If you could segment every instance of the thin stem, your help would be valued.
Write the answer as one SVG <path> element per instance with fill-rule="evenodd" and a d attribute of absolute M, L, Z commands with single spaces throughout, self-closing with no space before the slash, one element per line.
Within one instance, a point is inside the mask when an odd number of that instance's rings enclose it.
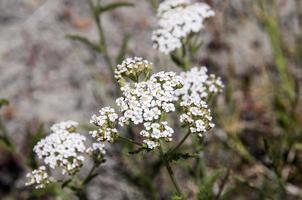
<path fill-rule="evenodd" d="M 166 153 L 171 153 L 176 151 L 186 140 L 191 133 L 190 130 L 182 139 L 175 147 L 167 151 L 169 152 Z"/>
<path fill-rule="evenodd" d="M 118 136 L 118 139 L 120 139 L 129 143 L 134 144 L 139 146 L 143 146 L 144 145 L 139 142 L 135 141 L 131 139 L 120 136 Z"/>
<path fill-rule="evenodd" d="M 92 177 L 94 172 L 99 165 L 98 163 L 94 163 L 92 167 L 87 175 L 84 180 L 80 182 L 79 186 L 70 186 L 68 186 L 72 188 L 73 187 L 73 189 L 72 189 L 75 193 L 75 194 L 78 198 L 82 200 L 86 200 L 87 199 L 87 195 L 84 189 L 85 189 L 84 187 L 94 178 Z"/>
<path fill-rule="evenodd" d="M 84 180 L 82 182 L 80 187 L 82 187 L 86 185 L 89 181 L 91 178 L 91 177 L 93 174 L 98 165 L 99 164 L 94 163 L 93 167 L 91 168 L 88 174 Z"/>
<path fill-rule="evenodd" d="M 162 148 L 161 144 L 160 146 L 160 153 L 161 157 L 164 162 L 166 168 L 168 172 L 170 178 L 178 194 L 179 195 L 184 198 L 185 197 L 182 192 L 179 185 L 178 184 L 175 177 L 172 169 L 168 160 L 167 160 Z"/>
<path fill-rule="evenodd" d="M 217 194 L 215 198 L 215 200 L 219 200 L 225 185 L 230 174 L 230 170 L 228 169 L 226 174 L 223 179 L 220 185 L 219 184 L 219 189 Z"/>
<path fill-rule="evenodd" d="M 88 0 L 89 5 L 92 13 L 93 13 L 93 17 L 97 26 L 97 28 L 99 35 L 99 47 L 102 54 L 106 63 L 110 70 L 112 74 L 113 79 L 114 77 L 114 69 L 113 64 L 109 55 L 107 47 L 106 38 L 103 29 L 101 20 L 99 16 L 99 14 L 96 10 L 96 8 L 92 0 Z"/>

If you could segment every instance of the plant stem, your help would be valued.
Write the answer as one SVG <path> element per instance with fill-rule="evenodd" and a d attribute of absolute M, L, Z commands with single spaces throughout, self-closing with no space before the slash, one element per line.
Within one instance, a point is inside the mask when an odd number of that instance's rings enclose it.
<path fill-rule="evenodd" d="M 92 13 L 93 15 L 94 20 L 97 26 L 97 28 L 99 35 L 99 45 L 100 51 L 102 54 L 107 65 L 111 72 L 113 79 L 114 81 L 114 67 L 108 52 L 107 46 L 106 39 L 102 25 L 101 18 L 100 20 L 99 13 L 96 11 L 97 9 L 92 0 L 88 0 L 89 5 Z"/>
<path fill-rule="evenodd" d="M 182 139 L 176 146 L 169 150 L 168 151 L 167 153 L 171 153 L 176 151 L 186 140 L 191 133 L 190 130 Z"/>
<path fill-rule="evenodd" d="M 118 139 L 125 141 L 129 143 L 131 143 L 139 146 L 143 146 L 143 144 L 139 142 L 135 141 L 131 139 L 126 138 L 121 136 L 118 136 Z"/>
<path fill-rule="evenodd" d="M 183 198 L 185 197 L 182 192 L 179 185 L 178 184 L 175 177 L 172 169 L 168 160 L 167 160 L 162 148 L 161 144 L 160 146 L 160 153 L 161 157 L 164 162 L 166 168 L 168 172 L 170 178 L 179 196 L 183 197 Z"/>
<path fill-rule="evenodd" d="M 91 176 L 94 172 L 98 165 L 95 163 L 94 163 L 92 168 L 90 170 L 88 174 L 84 180 L 82 182 L 80 187 L 83 187 L 84 186 L 90 181 L 91 177 Z"/>

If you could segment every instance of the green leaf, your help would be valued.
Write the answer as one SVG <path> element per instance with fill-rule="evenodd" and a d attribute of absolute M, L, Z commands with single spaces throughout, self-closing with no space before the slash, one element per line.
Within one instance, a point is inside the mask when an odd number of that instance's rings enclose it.
<path fill-rule="evenodd" d="M 0 109 L 3 105 L 4 106 L 9 104 L 9 101 L 6 99 L 0 99 Z"/>
<path fill-rule="evenodd" d="M 101 50 L 98 45 L 95 44 L 88 39 L 82 36 L 76 35 L 66 35 L 67 38 L 71 40 L 78 41 L 82 43 L 92 49 L 96 51 L 101 53 Z"/>
<path fill-rule="evenodd" d="M 125 35 L 123 39 L 123 41 L 120 49 L 118 54 L 117 55 L 116 60 L 116 64 L 119 64 L 124 60 L 128 46 L 129 36 L 127 35 Z"/>
<path fill-rule="evenodd" d="M 96 14 L 98 15 L 103 13 L 107 11 L 108 11 L 121 7 L 130 7 L 134 6 L 134 4 L 129 2 L 118 2 L 114 3 L 108 4 L 104 6 L 99 6 L 96 10 Z"/>
<path fill-rule="evenodd" d="M 171 52 L 170 56 L 173 62 L 178 66 L 183 66 L 183 64 L 184 64 L 181 60 L 176 54 L 172 53 Z"/>
<path fill-rule="evenodd" d="M 204 177 L 199 187 L 199 191 L 197 196 L 197 200 L 210 200 L 214 199 L 215 195 L 214 196 L 213 188 L 214 184 L 218 178 L 222 175 L 223 171 L 219 170 L 213 173 L 209 176 Z"/>

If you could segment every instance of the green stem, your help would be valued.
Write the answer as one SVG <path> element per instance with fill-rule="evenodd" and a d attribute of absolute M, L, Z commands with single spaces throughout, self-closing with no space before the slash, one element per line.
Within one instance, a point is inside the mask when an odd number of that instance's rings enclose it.
<path fill-rule="evenodd" d="M 134 144 L 139 146 L 143 146 L 143 144 L 139 142 L 135 141 L 131 139 L 126 138 L 121 136 L 118 136 L 118 139 L 125 141 L 129 143 Z"/>
<path fill-rule="evenodd" d="M 171 153 L 176 151 L 186 140 L 191 133 L 190 130 L 182 139 L 176 146 L 169 150 L 168 151 L 167 153 Z"/>
<path fill-rule="evenodd" d="M 186 46 L 186 44 L 183 40 L 182 42 L 182 58 L 183 66 L 182 66 L 184 71 L 187 71 L 190 65 L 190 63 L 188 55 L 187 56 L 188 52 Z"/>
<path fill-rule="evenodd" d="M 82 189 L 91 179 L 91 177 L 96 169 L 98 165 L 99 164 L 94 164 L 92 168 L 90 170 L 88 174 L 84 180 L 82 182 L 80 186 Z"/>
<path fill-rule="evenodd" d="M 161 157 L 164 162 L 166 168 L 168 172 L 170 178 L 179 196 L 183 197 L 183 198 L 185 197 L 182 192 L 179 185 L 178 184 L 174 175 L 173 171 L 169 162 L 166 158 L 165 154 L 164 153 L 161 144 L 160 147 L 160 153 Z"/>
<path fill-rule="evenodd" d="M 101 18 L 100 20 L 99 13 L 96 11 L 97 9 L 92 0 L 88 0 L 89 6 L 93 15 L 94 20 L 97 26 L 97 28 L 99 35 L 99 45 L 100 51 L 102 54 L 106 63 L 110 70 L 112 76 L 114 81 L 114 67 L 108 52 L 107 46 L 106 39 L 102 25 Z M 98 6 L 100 6 L 99 4 Z"/>

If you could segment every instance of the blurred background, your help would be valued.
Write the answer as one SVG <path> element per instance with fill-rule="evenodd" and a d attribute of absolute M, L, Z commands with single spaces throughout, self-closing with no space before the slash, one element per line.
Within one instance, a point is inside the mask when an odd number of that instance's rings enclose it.
<path fill-rule="evenodd" d="M 217 127 L 203 142 L 204 148 L 201 155 L 202 163 L 201 180 L 212 185 L 216 194 L 222 184 L 223 192 L 217 199 L 302 199 L 302 113 L 300 88 L 302 79 L 302 0 L 205 0 L 216 11 L 216 16 L 208 21 L 205 30 L 201 33 L 204 40 L 203 46 L 194 62 L 196 66 L 207 66 L 209 71 L 221 76 L 225 85 L 225 90 L 216 101 L 214 110 Z M 32 190 L 24 187 L 25 175 L 36 164 L 26 159 L 34 157 L 31 150 L 38 137 L 49 134 L 49 127 L 52 123 L 70 119 L 87 124 L 91 115 L 104 105 L 112 105 L 112 97 L 113 89 L 109 71 L 102 56 L 81 43 L 67 38 L 67 34 L 75 34 L 87 37 L 92 41 L 98 40 L 98 33 L 87 2 L 83 0 L 0 0 L 0 78 L 1 118 L 0 131 L 3 141 L 0 146 L 0 199 L 52 199 L 51 196 L 31 196 Z M 113 10 L 101 16 L 110 55 L 117 55 L 125 35 L 129 36 L 127 56 L 140 56 L 154 63 L 155 71 L 164 70 L 179 71 L 168 57 L 152 49 L 151 32 L 156 26 L 156 14 L 152 5 L 155 1 L 141 0 L 128 0 L 136 5 Z M 167 199 L 166 184 L 154 184 L 160 195 L 156 197 L 151 195 L 146 183 L 140 180 L 120 173 L 132 168 L 128 161 L 122 161 L 113 153 L 108 155 L 108 162 L 103 166 L 99 177 L 88 186 L 89 199 Z M 188 176 L 197 176 L 186 166 L 181 166 L 176 173 L 185 190 L 193 197 L 199 189 Z M 154 183 L 171 183 L 164 177 L 155 177 Z M 218 177 L 210 176 L 217 170 L 224 170 Z"/>

